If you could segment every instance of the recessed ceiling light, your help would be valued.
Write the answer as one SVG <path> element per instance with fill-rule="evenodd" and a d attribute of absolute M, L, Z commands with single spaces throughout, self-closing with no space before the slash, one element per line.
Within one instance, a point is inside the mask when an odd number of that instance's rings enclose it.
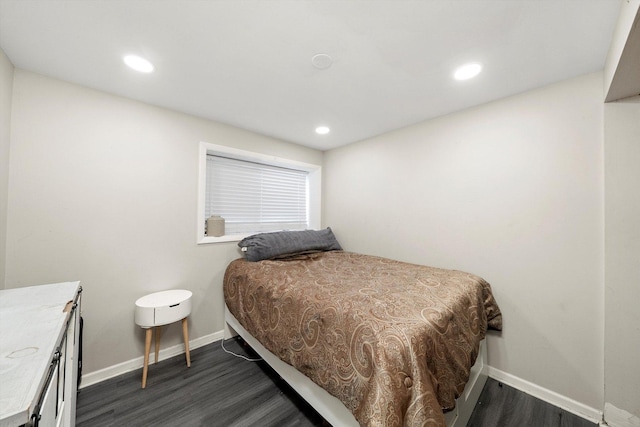
<path fill-rule="evenodd" d="M 322 135 L 328 134 L 330 132 L 330 128 L 326 126 L 320 126 L 315 129 L 315 131 L 316 133 Z"/>
<path fill-rule="evenodd" d="M 154 68 L 153 64 L 147 60 L 141 57 L 134 55 L 128 55 L 123 58 L 126 65 L 135 70 L 140 72 L 147 73 L 153 72 Z"/>
<path fill-rule="evenodd" d="M 478 63 L 472 63 L 461 66 L 457 69 L 454 74 L 454 78 L 457 80 L 465 80 L 470 79 L 476 76 L 480 73 L 482 69 L 482 65 Z"/>

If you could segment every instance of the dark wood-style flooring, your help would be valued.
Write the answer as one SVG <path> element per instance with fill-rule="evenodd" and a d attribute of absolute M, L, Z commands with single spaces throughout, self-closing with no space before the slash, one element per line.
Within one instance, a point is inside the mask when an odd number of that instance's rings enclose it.
<path fill-rule="evenodd" d="M 249 362 L 224 352 L 218 342 L 191 351 L 191 368 L 186 367 L 184 356 L 177 356 L 150 366 L 146 389 L 141 389 L 141 369 L 111 379 L 82 389 L 78 395 L 77 410 L 77 427 L 128 426 L 180 427 L 213 426 L 327 426 L 328 424 L 273 371 L 263 362 Z M 489 378 L 467 427 L 595 427 L 593 424 Z M 250 357 L 257 357 L 242 340 L 231 339 L 224 342 L 227 349 Z"/>
<path fill-rule="evenodd" d="M 573 414 L 497 381 L 489 377 L 467 426 L 468 427 L 485 427 L 494 426 L 515 427 L 519 426 L 528 427 L 597 427 L 597 424 Z"/>

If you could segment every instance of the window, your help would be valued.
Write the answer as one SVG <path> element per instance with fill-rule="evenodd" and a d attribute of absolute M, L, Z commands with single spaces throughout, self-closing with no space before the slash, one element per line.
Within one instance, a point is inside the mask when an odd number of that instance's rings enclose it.
<path fill-rule="evenodd" d="M 249 235 L 261 232 L 315 228 L 319 228 L 320 190 L 320 166 L 312 165 L 201 142 L 200 157 L 200 180 L 198 218 L 198 243 L 211 243 L 229 241 L 237 241 Z M 225 221 L 224 236 L 216 237 L 206 235 L 206 219 L 214 215 L 222 217 Z"/>
<path fill-rule="evenodd" d="M 205 219 L 217 214 L 225 219 L 225 234 L 238 234 L 289 229 L 308 229 L 307 198 L 307 171 L 281 167 L 207 154 L 207 172 L 205 202 Z"/>

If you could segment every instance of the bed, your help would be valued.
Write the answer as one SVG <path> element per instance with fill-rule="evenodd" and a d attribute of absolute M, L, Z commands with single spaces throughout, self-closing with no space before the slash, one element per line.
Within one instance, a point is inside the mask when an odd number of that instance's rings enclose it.
<path fill-rule="evenodd" d="M 488 328 L 501 329 L 501 314 L 487 282 L 472 274 L 405 263 L 384 258 L 342 251 L 337 242 L 322 248 L 289 248 L 279 255 L 267 254 L 269 259 L 251 260 L 251 256 L 233 261 L 225 271 L 224 288 L 227 324 L 239 334 L 304 398 L 333 426 L 353 425 L 374 426 L 464 425 L 486 378 L 483 362 L 483 339 Z"/>

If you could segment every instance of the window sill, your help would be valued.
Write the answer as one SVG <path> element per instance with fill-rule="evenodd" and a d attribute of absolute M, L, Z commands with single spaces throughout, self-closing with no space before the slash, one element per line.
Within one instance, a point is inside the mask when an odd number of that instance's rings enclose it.
<path fill-rule="evenodd" d="M 233 242 L 239 242 L 250 234 L 236 234 L 234 235 L 226 235 L 218 237 L 206 236 L 200 237 L 197 243 L 198 245 L 218 243 Z"/>

